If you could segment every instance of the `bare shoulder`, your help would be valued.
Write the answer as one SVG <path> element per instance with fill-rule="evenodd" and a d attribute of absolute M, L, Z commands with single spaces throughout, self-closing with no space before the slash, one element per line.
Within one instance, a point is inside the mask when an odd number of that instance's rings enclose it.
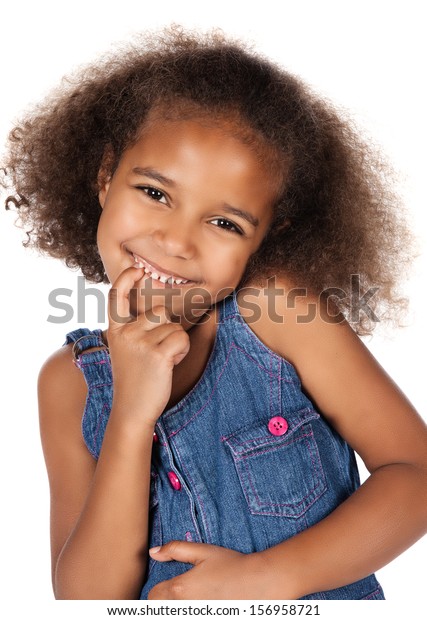
<path fill-rule="evenodd" d="M 61 474 L 61 467 L 57 467 L 68 459 L 81 460 L 92 465 L 93 459 L 88 452 L 82 437 L 81 425 L 87 394 L 87 387 L 82 372 L 73 364 L 72 344 L 62 347 L 49 356 L 40 369 L 38 380 L 38 399 L 41 439 L 50 482 L 54 483 L 57 476 Z"/>
<path fill-rule="evenodd" d="M 240 312 L 255 335 L 270 348 L 291 363 L 297 366 L 301 347 L 305 340 L 313 344 L 313 339 L 322 340 L 330 346 L 334 337 L 346 337 L 354 341 L 358 339 L 354 332 L 332 303 L 301 288 L 296 288 L 283 278 L 273 277 L 261 285 L 250 286 L 238 292 L 237 299 Z"/>
<path fill-rule="evenodd" d="M 53 453 L 63 451 L 67 452 L 73 444 L 80 447 L 85 447 L 81 435 L 81 421 L 87 395 L 87 387 L 82 372 L 73 364 L 72 344 L 61 347 L 49 356 L 40 369 L 38 380 L 38 398 L 41 436 L 49 473 L 49 458 Z"/>
<path fill-rule="evenodd" d="M 65 395 L 80 400 L 84 397 L 86 390 L 86 386 L 82 372 L 73 364 L 72 344 L 61 347 L 51 354 L 45 361 L 40 370 L 38 380 L 38 388 L 39 394 L 43 399 L 54 400 L 56 396 L 60 397 L 59 403 L 63 400 Z"/>
<path fill-rule="evenodd" d="M 270 292 L 266 286 L 247 289 L 237 297 L 240 312 L 256 335 L 267 346 L 294 366 L 308 395 L 325 417 L 362 457 L 370 471 L 388 462 L 397 460 L 403 462 L 410 460 L 424 463 L 427 444 L 426 426 L 410 402 L 382 367 L 342 315 L 322 298 L 291 287 L 285 279 L 276 278 Z"/>

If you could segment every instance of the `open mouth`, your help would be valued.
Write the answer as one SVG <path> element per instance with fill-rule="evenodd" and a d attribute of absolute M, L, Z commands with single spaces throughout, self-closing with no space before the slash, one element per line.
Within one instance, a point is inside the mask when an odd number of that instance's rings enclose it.
<path fill-rule="evenodd" d="M 162 285 L 166 288 L 171 288 L 174 286 L 182 286 L 196 284 L 196 282 L 192 280 L 186 279 L 180 276 L 162 271 L 152 265 L 147 261 L 138 255 L 132 252 L 129 252 L 134 259 L 136 266 L 143 268 L 146 275 L 148 277 Z"/>

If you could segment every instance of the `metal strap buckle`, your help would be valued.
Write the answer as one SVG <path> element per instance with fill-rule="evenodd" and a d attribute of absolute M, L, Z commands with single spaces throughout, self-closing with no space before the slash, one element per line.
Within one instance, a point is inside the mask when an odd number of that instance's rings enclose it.
<path fill-rule="evenodd" d="M 75 363 L 78 363 L 79 359 L 79 355 L 77 352 L 77 346 L 79 342 L 90 337 L 94 337 L 90 334 L 86 334 L 77 339 L 74 343 L 72 349 L 72 353 L 73 359 Z M 95 336 L 102 344 L 107 352 L 109 351 L 108 347 L 103 342 L 102 338 Z"/>

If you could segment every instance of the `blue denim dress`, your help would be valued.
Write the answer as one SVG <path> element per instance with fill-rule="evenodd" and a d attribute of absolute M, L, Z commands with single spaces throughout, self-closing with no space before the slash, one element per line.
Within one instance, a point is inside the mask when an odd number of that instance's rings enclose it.
<path fill-rule="evenodd" d="M 162 414 L 157 423 L 153 443 L 150 508 L 150 548 L 175 539 L 215 544 L 245 553 L 260 551 L 278 544 L 323 519 L 359 487 L 360 483 L 354 452 L 320 414 L 301 388 L 300 380 L 293 366 L 262 343 L 241 316 L 234 292 L 219 303 L 219 318 L 214 346 L 204 372 L 195 386 L 182 400 Z M 112 377 L 108 349 L 81 354 L 86 349 L 103 344 L 100 330 L 78 329 L 67 334 L 65 345 L 74 342 L 75 363 L 82 371 L 89 388 L 82 423 L 83 437 L 88 449 L 96 459 L 99 455 L 112 403 Z M 385 599 L 382 589 L 373 574 L 364 579 L 337 589 L 309 594 L 302 599 Z M 151 588 L 158 583 L 191 569 L 191 565 L 173 561 L 162 564 L 150 558 L 140 597 L 146 599 Z"/>

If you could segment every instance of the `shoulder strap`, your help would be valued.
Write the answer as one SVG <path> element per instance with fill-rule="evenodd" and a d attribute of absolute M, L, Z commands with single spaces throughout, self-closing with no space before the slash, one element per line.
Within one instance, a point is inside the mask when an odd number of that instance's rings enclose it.
<path fill-rule="evenodd" d="M 102 337 L 102 330 L 98 329 L 92 330 L 85 328 L 81 328 L 70 332 L 66 335 L 66 340 L 63 345 L 64 346 L 73 342 L 73 348 L 72 350 L 74 363 L 78 364 L 80 354 L 86 350 L 95 347 L 104 347 L 108 352 L 108 348 L 105 344 Z"/>
<path fill-rule="evenodd" d="M 86 401 L 82 419 L 82 433 L 85 444 L 94 458 L 98 458 L 101 447 L 106 426 L 112 405 L 113 383 L 109 352 L 102 338 L 102 330 L 98 329 L 92 330 L 81 328 L 68 333 L 64 345 L 73 343 L 73 361 L 75 365 L 82 372 L 88 388 Z M 101 347 L 95 351 L 90 351 L 82 355 L 86 350 L 94 347 Z"/>

